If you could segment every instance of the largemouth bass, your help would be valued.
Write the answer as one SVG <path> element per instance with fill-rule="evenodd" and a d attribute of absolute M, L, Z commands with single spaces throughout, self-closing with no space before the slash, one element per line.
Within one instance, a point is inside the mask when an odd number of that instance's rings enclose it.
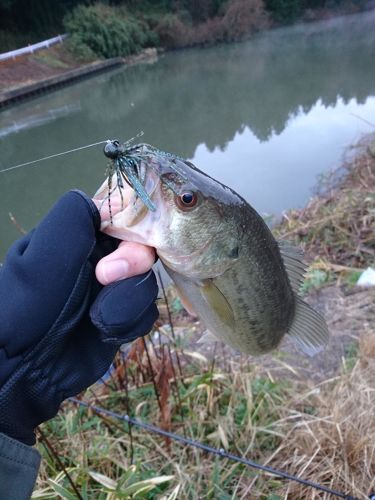
<path fill-rule="evenodd" d="M 186 308 L 200 317 L 210 333 L 206 333 L 204 340 L 211 336 L 243 352 L 254 355 L 263 354 L 277 347 L 286 333 L 294 338 L 304 351 L 311 355 L 319 351 L 328 342 L 328 330 L 324 319 L 298 296 L 298 292 L 305 268 L 300 251 L 287 244 L 278 243 L 261 217 L 244 199 L 231 189 L 202 172 L 189 162 L 168 153 L 163 153 L 150 146 L 142 144 L 132 148 L 137 159 L 137 172 L 153 208 L 128 186 L 118 186 L 109 193 L 107 186 L 116 184 L 105 182 L 94 197 L 103 200 L 109 199 L 114 207 L 121 191 L 126 202 L 117 213 L 113 209 L 110 217 L 102 222 L 102 231 L 120 239 L 141 243 L 154 247 L 167 272 L 174 282 Z"/>

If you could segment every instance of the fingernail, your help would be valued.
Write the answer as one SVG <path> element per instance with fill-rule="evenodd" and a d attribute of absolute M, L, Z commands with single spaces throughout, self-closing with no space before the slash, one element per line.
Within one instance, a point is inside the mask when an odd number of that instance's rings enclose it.
<path fill-rule="evenodd" d="M 102 272 L 105 282 L 108 284 L 112 282 L 120 280 L 128 277 L 129 263 L 125 260 L 112 260 L 114 261 L 109 261 L 102 265 Z"/>

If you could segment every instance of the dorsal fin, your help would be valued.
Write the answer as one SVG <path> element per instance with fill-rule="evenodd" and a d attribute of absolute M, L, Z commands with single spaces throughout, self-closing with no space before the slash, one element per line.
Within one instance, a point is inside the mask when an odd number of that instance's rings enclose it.
<path fill-rule="evenodd" d="M 312 356 L 321 351 L 328 341 L 329 337 L 329 332 L 325 321 L 323 317 L 313 309 L 299 297 L 296 297 L 296 308 L 293 322 L 288 332 L 296 341 L 303 351 Z"/>
<path fill-rule="evenodd" d="M 298 294 L 301 286 L 304 280 L 304 275 L 306 271 L 307 265 L 303 261 L 303 253 L 300 249 L 295 247 L 289 243 L 284 241 L 279 241 L 279 247 L 282 258 L 285 266 L 291 286 L 295 294 Z"/>

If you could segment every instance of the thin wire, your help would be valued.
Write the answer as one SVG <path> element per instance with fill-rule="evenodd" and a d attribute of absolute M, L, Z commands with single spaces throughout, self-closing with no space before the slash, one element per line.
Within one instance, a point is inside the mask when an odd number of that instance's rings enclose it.
<path fill-rule="evenodd" d="M 69 398 L 70 401 L 81 406 L 92 409 L 98 413 L 113 417 L 152 432 L 172 439 L 178 442 L 201 449 L 207 452 L 215 454 L 243 464 L 256 469 L 281 477 L 330 494 L 346 500 L 359 500 L 356 498 L 310 481 L 302 479 L 287 473 L 268 466 L 262 465 L 252 461 L 227 452 L 223 449 L 213 448 L 198 441 L 187 438 L 180 435 L 168 432 L 150 424 L 145 423 L 126 415 L 121 415 L 106 409 L 95 406 L 75 398 Z"/>
<path fill-rule="evenodd" d="M 103 141 L 102 141 L 88 145 L 83 146 L 70 150 L 55 154 L 45 157 L 27 162 L 6 168 L 2 170 L 0 170 L 0 173 L 8 172 L 9 171 L 26 166 L 40 162 L 46 160 L 67 154 L 98 145 L 103 144 L 107 142 L 107 140 Z"/>

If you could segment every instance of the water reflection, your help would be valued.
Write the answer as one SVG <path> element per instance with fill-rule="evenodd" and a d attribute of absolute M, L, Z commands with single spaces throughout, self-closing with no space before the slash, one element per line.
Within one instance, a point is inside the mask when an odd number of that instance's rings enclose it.
<path fill-rule="evenodd" d="M 372 121 L 375 114 L 374 12 L 314 25 L 284 29 L 262 35 L 246 43 L 201 50 L 191 50 L 167 54 L 155 64 L 119 69 L 11 108 L 0 113 L 0 130 L 7 130 L 7 136 L 0 139 L 0 169 L 106 138 L 127 139 L 143 129 L 145 141 L 194 160 L 198 166 L 235 188 L 262 212 L 280 212 L 286 208 L 303 204 L 316 180 L 316 176 L 336 164 L 344 147 L 371 128 L 353 115 Z M 0 229 L 1 233 L 0 256 L 17 234 L 7 215 L 8 210 L 13 212 L 21 224 L 28 228 L 35 224 L 59 195 L 71 187 L 78 187 L 92 193 L 102 179 L 106 163 L 99 147 L 42 163 L 36 167 L 0 174 L 0 194 L 1 198 Z M 51 108 L 71 110 L 56 116 L 49 123 L 37 122 L 32 117 L 49 117 Z M 16 131 L 9 128 L 13 120 L 25 125 Z"/>
<path fill-rule="evenodd" d="M 10 120 L 3 120 L 0 130 L 0 138 L 4 138 L 10 134 L 17 133 L 24 129 L 27 129 L 44 125 L 60 118 L 60 117 L 69 115 L 80 110 L 80 105 L 68 104 L 58 108 L 49 109 L 40 113 L 30 113 L 29 116 L 21 116 L 18 120 L 16 116 L 10 117 Z"/>
<path fill-rule="evenodd" d="M 361 17 L 367 22 L 358 22 L 358 18 L 331 23 L 325 29 L 314 26 L 282 30 L 258 38 L 250 43 L 201 51 L 193 50 L 166 56 L 157 65 L 150 67 L 141 66 L 112 76 L 108 86 L 97 86 L 94 91 L 95 101 L 103 103 L 101 107 L 90 107 L 89 119 L 94 122 L 100 120 L 119 130 L 123 129 L 125 123 L 139 124 L 154 141 L 163 146 L 170 146 L 170 128 L 174 131 L 174 148 L 182 155 L 192 157 L 198 143 L 205 143 L 210 151 L 219 146 L 223 150 L 238 132 L 242 132 L 246 125 L 260 141 L 267 141 L 274 133 L 280 134 L 293 117 L 301 113 L 307 114 L 318 101 L 325 107 L 335 106 L 338 99 L 347 104 L 353 97 L 360 104 L 365 102 L 366 98 L 374 93 L 375 71 L 374 57 L 375 33 L 366 17 Z M 85 98 L 92 100 L 92 93 Z"/>

